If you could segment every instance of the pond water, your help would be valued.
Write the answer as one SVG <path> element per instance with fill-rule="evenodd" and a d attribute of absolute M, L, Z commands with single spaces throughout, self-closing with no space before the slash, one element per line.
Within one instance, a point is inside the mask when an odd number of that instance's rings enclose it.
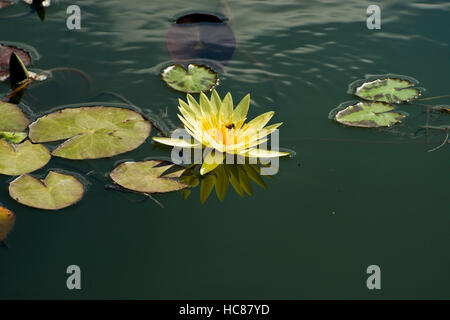
<path fill-rule="evenodd" d="M 242 198 L 231 189 L 222 203 L 213 195 L 202 205 L 197 187 L 186 201 L 179 193 L 156 195 L 165 208 L 142 196 L 105 189 L 110 171 L 123 160 L 168 159 L 171 149 L 156 148 L 151 139 L 134 151 L 109 159 L 78 162 L 55 158 L 35 174 L 43 176 L 51 169 L 57 168 L 79 175 L 88 187 L 82 202 L 58 212 L 47 212 L 22 206 L 8 196 L 10 177 L 0 176 L 0 203 L 17 214 L 16 226 L 7 239 L 9 249 L 0 248 L 0 298 L 99 298 L 204 299 L 236 298 L 271 299 L 339 298 L 450 298 L 450 274 L 449 145 L 433 152 L 426 152 L 442 143 L 445 132 L 429 132 L 429 136 L 413 134 L 428 121 L 426 110 L 419 105 L 400 105 L 398 109 L 410 113 L 406 121 L 390 130 L 367 129 L 344 127 L 329 119 L 329 112 L 343 102 L 356 99 L 346 91 L 349 84 L 370 74 L 399 74 L 416 78 L 426 90 L 424 97 L 450 94 L 448 81 L 450 69 L 449 3 L 437 0 L 432 4 L 414 0 L 377 1 L 381 8 L 381 30 L 368 30 L 366 9 L 372 1 L 204 1 L 87 0 L 75 2 L 81 9 L 81 29 L 69 31 L 66 26 L 66 1 L 52 2 L 42 23 L 35 13 L 19 19 L 0 20 L 0 41 L 34 47 L 39 55 L 30 70 L 45 70 L 56 67 L 76 68 L 87 73 L 93 82 L 90 90 L 81 75 L 71 72 L 55 72 L 49 81 L 28 90 L 21 104 L 33 119 L 63 105 L 99 102 L 103 104 L 123 102 L 116 95 L 121 95 L 171 129 L 181 125 L 177 117 L 177 100 L 186 96 L 169 88 L 162 82 L 159 73 L 172 62 L 166 46 L 166 34 L 177 18 L 191 12 L 213 13 L 225 18 L 234 32 L 237 48 L 230 61 L 219 70 L 220 84 L 216 89 L 222 96 L 230 90 L 236 100 L 251 92 L 250 118 L 273 109 L 276 113 L 272 123 L 282 122 L 279 145 L 296 153 L 295 157 L 281 160 L 279 175 L 267 180 L 268 190 L 253 185 L 254 195 Z M 66 267 L 77 264 L 82 269 L 82 291 L 66 289 Z M 366 268 L 377 264 L 381 269 L 381 290 L 368 290 Z M 27 12 L 27 7 L 21 3 L 0 12 L 0 17 Z M 428 124 L 449 125 L 449 115 L 431 114 Z M 428 101 L 434 105 L 450 103 L 448 98 Z M 10 88 L 2 83 L 0 90 L 3 96 Z"/>

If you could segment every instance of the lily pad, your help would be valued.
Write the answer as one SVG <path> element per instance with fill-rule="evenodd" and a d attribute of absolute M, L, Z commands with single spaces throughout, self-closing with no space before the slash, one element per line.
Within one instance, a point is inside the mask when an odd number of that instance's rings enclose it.
<path fill-rule="evenodd" d="M 30 66 L 32 59 L 30 54 L 24 50 L 14 46 L 0 44 L 0 81 L 3 81 L 8 78 L 9 74 L 9 65 L 11 54 L 14 53 L 18 56 L 25 66 Z"/>
<path fill-rule="evenodd" d="M 163 70 L 162 77 L 165 83 L 175 90 L 187 93 L 198 93 L 211 90 L 218 84 L 218 76 L 216 72 L 207 66 L 194 64 L 189 64 L 187 70 L 180 65 L 176 64 L 177 65 L 172 65 Z"/>
<path fill-rule="evenodd" d="M 50 160 L 51 156 L 49 151 L 45 146 L 38 144 L 32 144 L 29 140 L 17 145 L 13 145 L 4 140 L 0 140 L 0 174 L 16 176 L 35 171 L 46 165 Z"/>
<path fill-rule="evenodd" d="M 371 128 L 376 127 L 388 127 L 400 122 L 405 116 L 404 114 L 396 112 L 389 112 L 395 109 L 395 107 L 389 104 L 382 102 L 360 102 L 356 104 L 349 106 L 343 110 L 339 111 L 335 116 L 335 120 L 340 123 L 350 126 Z"/>
<path fill-rule="evenodd" d="M 140 146 L 146 140 L 150 133 L 151 125 L 138 113 L 129 109 L 113 107 L 96 106 L 94 107 L 85 107 L 64 109 L 47 115 L 40 118 L 29 126 L 30 130 L 29 135 L 31 140 L 36 143 L 41 143 L 69 139 L 53 151 L 52 155 L 64 158 L 77 160 L 88 159 L 94 159 L 110 157 L 133 150 Z"/>
<path fill-rule="evenodd" d="M 9 210 L 1 206 L 0 207 L 0 244 L 4 241 L 13 228 L 15 224 L 16 218 L 14 214 Z"/>
<path fill-rule="evenodd" d="M 387 78 L 383 79 L 376 79 L 376 80 L 364 83 L 356 89 L 355 95 L 365 100 L 381 102 L 396 103 L 408 102 L 417 98 L 421 95 L 421 91 L 416 88 L 412 88 L 415 84 L 410 80 L 395 78 Z"/>
<path fill-rule="evenodd" d="M 0 131 L 0 139 L 4 139 L 9 142 L 12 143 L 16 144 L 20 143 L 27 138 L 27 133 L 23 132 L 12 132 Z"/>
<path fill-rule="evenodd" d="M 23 131 L 28 127 L 29 121 L 25 114 L 17 105 L 1 101 L 0 102 L 0 131 Z"/>
<path fill-rule="evenodd" d="M 183 169 L 171 174 L 163 175 L 166 171 L 174 166 L 173 164 L 162 166 L 157 166 L 163 163 L 163 161 L 155 160 L 149 160 L 151 161 L 135 162 L 126 162 L 121 164 L 110 173 L 110 176 L 113 181 L 126 189 L 144 193 L 162 193 L 180 190 L 187 187 L 187 185 L 177 180 L 185 170 Z"/>
<path fill-rule="evenodd" d="M 84 193 L 84 184 L 73 176 L 50 171 L 44 181 L 27 174 L 21 176 L 10 183 L 9 188 L 9 193 L 12 198 L 18 202 L 24 205 L 36 208 L 48 210 L 58 210 L 73 205 L 81 199 Z"/>

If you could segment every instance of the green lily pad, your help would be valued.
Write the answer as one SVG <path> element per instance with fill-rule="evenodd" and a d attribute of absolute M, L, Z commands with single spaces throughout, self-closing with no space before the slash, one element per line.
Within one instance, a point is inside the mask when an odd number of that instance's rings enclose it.
<path fill-rule="evenodd" d="M 421 95 L 421 91 L 416 88 L 411 88 L 415 85 L 413 82 L 405 79 L 393 78 L 388 78 L 384 79 L 379 79 L 364 83 L 356 89 L 355 95 L 365 100 L 381 102 L 396 103 L 408 102 L 417 98 Z"/>
<path fill-rule="evenodd" d="M 0 207 L 0 244 L 4 241 L 13 228 L 15 224 L 16 218 L 13 212 L 1 206 Z"/>
<path fill-rule="evenodd" d="M 349 106 L 343 110 L 339 111 L 335 116 L 335 120 L 340 123 L 350 126 L 371 128 L 376 127 L 388 127 L 400 122 L 405 116 L 404 114 L 396 112 L 389 112 L 395 109 L 395 107 L 389 104 L 382 102 L 360 102 L 356 104 Z"/>
<path fill-rule="evenodd" d="M 126 162 L 121 164 L 110 173 L 111 179 L 116 183 L 126 189 L 144 193 L 162 193 L 180 190 L 189 186 L 179 181 L 178 179 L 184 171 L 183 169 L 171 174 L 163 175 L 166 171 L 175 165 L 172 164 L 156 167 L 164 161 L 154 160 L 149 161 L 137 162 Z"/>
<path fill-rule="evenodd" d="M 176 64 L 168 67 L 162 71 L 162 78 L 167 85 L 175 90 L 187 93 L 198 93 L 211 90 L 218 84 L 218 76 L 216 72 L 207 66 L 194 64 L 189 64 L 187 70 L 180 65 Z"/>
<path fill-rule="evenodd" d="M 113 107 L 96 106 L 90 107 L 70 108 L 58 111 L 47 115 L 40 118 L 29 126 L 30 130 L 29 135 L 31 140 L 36 143 L 41 143 L 69 139 L 54 150 L 52 154 L 59 157 L 76 160 L 105 158 L 110 157 L 130 151 L 135 149 L 145 142 L 150 133 L 151 125 L 138 113 L 129 109 Z"/>
<path fill-rule="evenodd" d="M 23 131 L 28 127 L 29 121 L 24 112 L 16 105 L 6 102 L 0 101 L 0 131 L 6 131 L 11 132 L 18 131 Z"/>
<path fill-rule="evenodd" d="M 51 157 L 49 150 L 45 146 L 38 144 L 32 144 L 29 140 L 17 145 L 13 145 L 4 140 L 0 140 L 0 174 L 15 176 L 35 171 L 43 167 L 50 161 Z"/>
<path fill-rule="evenodd" d="M 9 193 L 12 198 L 18 202 L 24 205 L 36 208 L 48 210 L 58 210 L 73 205 L 81 199 L 84 193 L 84 184 L 73 176 L 50 171 L 44 181 L 27 174 L 21 176 L 10 183 L 9 188 Z"/>
<path fill-rule="evenodd" d="M 23 132 L 14 132 L 0 131 L 0 139 L 4 139 L 9 142 L 12 143 L 16 144 L 20 143 L 27 138 L 27 133 Z"/>

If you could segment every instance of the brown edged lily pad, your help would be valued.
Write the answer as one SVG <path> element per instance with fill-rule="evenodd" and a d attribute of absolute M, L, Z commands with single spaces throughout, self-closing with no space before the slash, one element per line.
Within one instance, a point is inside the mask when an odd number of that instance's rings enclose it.
<path fill-rule="evenodd" d="M 390 112 L 396 108 L 389 104 L 382 102 L 360 102 L 350 106 L 338 112 L 335 116 L 335 120 L 338 122 L 348 126 L 372 128 L 377 127 L 388 127 L 400 122 L 405 116 L 404 114 L 397 112 Z"/>
<path fill-rule="evenodd" d="M 20 59 L 25 66 L 30 66 L 32 59 L 30 53 L 29 53 L 23 49 L 16 47 L 16 46 L 0 44 L 0 81 L 6 80 L 9 76 L 9 72 L 10 58 L 12 53 L 15 53 Z"/>

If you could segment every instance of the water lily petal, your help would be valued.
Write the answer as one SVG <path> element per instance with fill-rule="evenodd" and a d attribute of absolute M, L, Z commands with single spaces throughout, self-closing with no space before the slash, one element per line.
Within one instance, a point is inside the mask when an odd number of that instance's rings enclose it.
<path fill-rule="evenodd" d="M 246 151 L 241 154 L 252 158 L 272 158 L 286 156 L 290 155 L 290 153 L 271 150 L 259 149 L 254 148 Z"/>
<path fill-rule="evenodd" d="M 212 150 L 205 158 L 201 167 L 200 172 L 201 175 L 204 175 L 213 170 L 218 166 L 223 163 L 224 159 L 224 155 L 223 153 L 219 153 L 214 150 Z"/>
<path fill-rule="evenodd" d="M 250 104 L 250 94 L 247 94 L 241 101 L 235 109 L 233 113 L 233 122 L 235 125 L 238 130 L 245 120 L 246 119 Z M 240 126 L 236 125 L 240 123 Z"/>
<path fill-rule="evenodd" d="M 248 129 L 254 129 L 259 130 L 263 128 L 270 120 L 273 116 L 274 115 L 274 111 L 269 111 L 271 112 L 267 112 L 255 118 L 249 122 L 248 121 L 247 127 L 248 125 Z"/>
<path fill-rule="evenodd" d="M 219 112 L 219 120 L 225 123 L 228 123 L 233 114 L 233 102 L 232 97 L 230 93 L 227 93 L 227 94 L 222 102 Z"/>
<path fill-rule="evenodd" d="M 186 148 L 192 148 L 201 147 L 201 143 L 198 142 L 192 143 L 186 140 L 182 139 L 169 138 L 161 137 L 153 137 L 153 140 L 162 144 L 172 146 Z"/>

